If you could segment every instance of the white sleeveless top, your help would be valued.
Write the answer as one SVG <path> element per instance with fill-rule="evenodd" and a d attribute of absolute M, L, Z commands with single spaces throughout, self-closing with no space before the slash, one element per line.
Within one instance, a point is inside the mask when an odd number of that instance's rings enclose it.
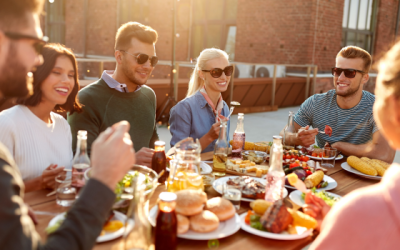
<path fill-rule="evenodd" d="M 70 127 L 67 121 L 61 115 L 51 112 L 52 124 L 48 124 L 41 120 L 24 105 L 17 105 L 9 109 L 5 110 L 0 113 L 0 142 L 5 145 L 13 156 L 16 163 L 20 171 L 24 181 L 33 179 L 41 175 L 44 169 L 52 164 L 56 164 L 60 167 L 63 166 L 71 169 L 73 156 L 72 151 L 72 140 Z"/>

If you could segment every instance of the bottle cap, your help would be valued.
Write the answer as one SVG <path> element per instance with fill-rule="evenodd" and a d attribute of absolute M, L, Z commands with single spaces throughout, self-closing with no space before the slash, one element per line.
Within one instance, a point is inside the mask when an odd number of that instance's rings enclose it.
<path fill-rule="evenodd" d="M 165 146 L 165 142 L 163 141 L 157 141 L 153 144 L 155 144 L 155 146 Z"/>
<path fill-rule="evenodd" d="M 238 113 L 238 116 L 244 116 L 244 113 Z"/>
<path fill-rule="evenodd" d="M 278 139 L 282 140 L 282 136 L 279 136 L 275 135 L 274 137 L 273 135 L 273 139 Z"/>
<path fill-rule="evenodd" d="M 161 194 L 160 192 L 159 199 L 165 202 L 171 202 L 176 200 L 177 199 L 177 195 L 175 193 L 169 192 L 162 192 Z"/>

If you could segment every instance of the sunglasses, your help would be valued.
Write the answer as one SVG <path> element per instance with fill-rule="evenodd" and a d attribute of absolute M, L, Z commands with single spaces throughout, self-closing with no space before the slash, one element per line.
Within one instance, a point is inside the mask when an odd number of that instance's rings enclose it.
<path fill-rule="evenodd" d="M 35 50 L 38 55 L 42 54 L 43 47 L 45 46 L 48 40 L 48 37 L 44 37 L 41 39 L 37 37 L 28 35 L 10 32 L 4 32 L 5 36 L 13 40 L 20 40 L 25 39 L 30 40 L 34 40 L 35 42 L 33 45 L 33 46 Z"/>
<path fill-rule="evenodd" d="M 214 68 L 210 70 L 201 70 L 204 72 L 210 72 L 210 74 L 213 78 L 217 78 L 221 76 L 223 72 L 224 72 L 226 76 L 231 76 L 233 72 L 233 66 L 228 66 L 223 69 L 218 68 Z"/>
<path fill-rule="evenodd" d="M 345 77 L 349 78 L 353 78 L 355 77 L 357 72 L 362 73 L 360 74 L 364 74 L 366 73 L 360 70 L 352 69 L 343 69 L 334 67 L 333 69 L 332 67 L 332 75 L 336 77 L 339 77 L 343 71 L 345 76 Z"/>
<path fill-rule="evenodd" d="M 144 64 L 149 60 L 152 67 L 155 67 L 158 62 L 158 58 L 159 57 L 155 56 L 150 57 L 149 55 L 145 54 L 140 54 L 136 55 L 129 53 L 128 52 L 124 50 L 119 50 L 134 57 L 136 60 L 138 64 Z"/>

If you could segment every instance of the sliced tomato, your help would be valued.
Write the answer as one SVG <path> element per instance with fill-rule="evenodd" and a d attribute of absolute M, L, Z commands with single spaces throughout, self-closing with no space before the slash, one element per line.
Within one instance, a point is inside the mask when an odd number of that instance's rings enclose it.
<path fill-rule="evenodd" d="M 286 154 L 286 159 L 291 159 L 292 158 L 290 154 Z"/>
<path fill-rule="evenodd" d="M 309 170 L 306 170 L 306 172 L 307 176 L 312 174 L 313 173 Z"/>
<path fill-rule="evenodd" d="M 291 169 L 295 167 L 301 166 L 300 165 L 300 164 L 296 162 L 292 163 L 291 163 L 289 167 Z"/>
<path fill-rule="evenodd" d="M 324 133 L 325 131 L 325 135 L 326 133 L 330 138 L 331 136 L 333 131 L 331 127 L 328 125 L 326 125 L 325 128 Z"/>

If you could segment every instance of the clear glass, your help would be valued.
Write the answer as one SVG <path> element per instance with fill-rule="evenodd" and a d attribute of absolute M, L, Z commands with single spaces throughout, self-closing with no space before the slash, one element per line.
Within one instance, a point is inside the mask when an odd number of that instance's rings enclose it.
<path fill-rule="evenodd" d="M 282 199 L 285 180 L 285 176 L 282 165 L 283 155 L 282 136 L 273 136 L 273 145 L 270 152 L 271 154 L 271 158 L 270 167 L 267 176 L 266 191 L 265 200 L 272 202 Z"/>
<path fill-rule="evenodd" d="M 230 201 L 234 206 L 237 211 L 240 209 L 240 204 L 242 193 L 243 186 L 241 185 L 231 185 L 225 184 L 223 190 L 223 198 L 224 198 Z"/>
<path fill-rule="evenodd" d="M 63 206 L 63 207 L 67 207 L 71 206 L 74 202 L 75 201 L 77 192 L 75 187 L 72 187 L 72 181 L 70 173 L 64 171 L 55 177 L 56 187 L 56 200 L 57 204 Z"/>
<path fill-rule="evenodd" d="M 335 159 L 337 154 L 337 150 L 333 148 L 324 148 L 324 154 L 322 158 L 321 166 L 327 168 L 325 167 L 331 168 L 335 167 Z"/>
<path fill-rule="evenodd" d="M 245 139 L 244 122 L 243 124 L 244 119 L 244 115 L 243 113 L 239 113 L 238 116 L 237 126 L 235 131 L 233 135 L 232 153 L 232 157 L 236 157 L 241 158 L 241 153 L 244 149 L 245 143 Z"/>
<path fill-rule="evenodd" d="M 77 146 L 75 155 L 73 159 L 72 168 L 72 185 L 77 188 L 77 191 L 78 195 L 81 188 L 85 185 L 85 181 L 84 174 L 87 169 L 90 168 L 90 160 L 87 153 L 87 131 L 81 130 L 78 131 L 77 140 Z"/>
<path fill-rule="evenodd" d="M 286 127 L 285 126 L 283 142 L 285 146 L 292 147 L 294 148 L 295 144 L 294 140 L 293 139 L 296 135 L 296 130 L 294 124 L 294 112 L 290 111 L 289 110 L 288 123 Z"/>
<path fill-rule="evenodd" d="M 221 121 L 219 137 L 215 144 L 214 150 L 213 161 L 213 167 L 214 175 L 217 176 L 225 176 L 226 172 L 226 164 L 228 153 L 228 149 L 229 145 L 226 138 L 226 132 L 227 126 L 226 121 Z"/>
<path fill-rule="evenodd" d="M 202 177 L 196 166 L 180 161 L 170 161 L 171 170 L 170 174 L 170 178 L 168 180 L 167 190 L 170 192 L 176 192 L 180 190 L 191 189 L 204 191 L 204 186 Z M 195 156 L 190 156 L 193 157 Z"/>
<path fill-rule="evenodd" d="M 125 227 L 124 238 L 124 250 L 145 250 L 154 249 L 154 246 L 151 235 L 151 230 L 152 228 L 149 221 L 147 217 L 145 206 L 145 197 L 144 192 L 147 186 L 138 178 L 133 178 L 133 198 L 127 213 L 127 220 L 124 224 L 133 224 L 133 227 Z"/>
<path fill-rule="evenodd" d="M 200 173 L 201 171 L 200 167 L 201 157 L 201 146 L 199 140 L 194 141 L 193 138 L 188 137 L 188 138 L 182 140 L 175 145 L 176 151 L 176 159 L 178 163 L 181 167 L 185 167 L 190 169 L 195 167 L 199 170 L 196 172 Z"/>

